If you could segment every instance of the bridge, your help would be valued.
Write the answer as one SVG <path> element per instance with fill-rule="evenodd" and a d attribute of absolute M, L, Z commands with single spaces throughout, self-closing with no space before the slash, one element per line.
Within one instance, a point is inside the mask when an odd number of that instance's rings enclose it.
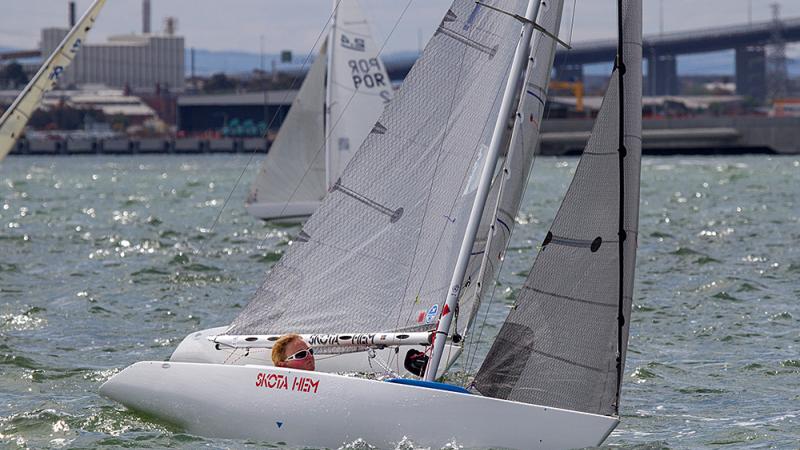
<path fill-rule="evenodd" d="M 675 95 L 679 93 L 676 56 L 680 55 L 713 52 L 734 49 L 735 53 L 735 76 L 738 94 L 759 99 L 765 98 L 767 82 L 766 73 L 768 67 L 764 48 L 772 43 L 777 24 L 773 20 L 746 25 L 737 25 L 643 37 L 643 55 L 647 62 L 647 75 L 644 85 L 645 92 L 650 95 Z M 556 78 L 570 80 L 582 80 L 584 64 L 612 62 L 616 52 L 616 39 L 574 44 L 572 50 L 564 50 L 557 52 L 555 63 Z M 780 20 L 779 32 L 782 40 L 786 42 L 800 41 L 800 18 Z"/>
<path fill-rule="evenodd" d="M 767 60 L 765 48 L 772 44 L 777 30 L 784 42 L 800 42 L 800 18 L 781 20 L 777 23 L 773 20 L 748 24 L 645 36 L 643 40 L 643 55 L 647 62 L 647 75 L 643 87 L 646 95 L 679 95 L 679 83 L 677 69 L 677 56 L 682 55 L 731 50 L 735 50 L 735 76 L 737 94 L 761 100 L 767 96 Z M 583 77 L 583 67 L 588 64 L 612 62 L 616 51 L 616 40 L 609 39 L 574 44 L 572 50 L 558 50 L 555 60 L 556 79 L 566 81 L 581 81 Z M 394 80 L 402 80 L 415 62 L 417 55 L 407 53 L 400 55 L 389 55 L 384 59 L 389 76 Z M 39 55 L 38 49 L 0 54 L 0 61 Z M 289 73 L 302 71 L 289 69 Z"/>
<path fill-rule="evenodd" d="M 676 95 L 680 94 L 677 70 L 677 56 L 735 49 L 735 79 L 737 87 L 737 94 L 761 100 L 767 96 L 767 61 L 765 47 L 772 43 L 776 23 L 771 20 L 762 22 L 664 34 L 655 36 L 645 36 L 643 40 L 643 56 L 647 62 L 647 74 L 643 87 L 646 95 Z M 556 79 L 566 81 L 581 81 L 583 77 L 583 65 L 613 62 L 616 52 L 616 39 L 611 39 L 573 44 L 572 50 L 557 50 L 555 61 Z M 391 79 L 397 80 L 405 77 L 416 58 L 409 55 L 385 57 L 386 66 Z M 800 42 L 800 18 L 780 20 L 780 35 L 784 42 Z"/>

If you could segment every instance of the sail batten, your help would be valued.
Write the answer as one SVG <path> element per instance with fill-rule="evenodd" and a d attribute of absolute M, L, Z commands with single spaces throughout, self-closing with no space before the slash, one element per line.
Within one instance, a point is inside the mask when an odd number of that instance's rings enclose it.
<path fill-rule="evenodd" d="M 599 414 L 615 414 L 617 410 L 617 351 L 624 362 L 627 345 L 628 322 L 620 329 L 617 318 L 620 310 L 627 319 L 631 308 L 638 223 L 639 179 L 641 147 L 641 0 L 624 1 L 622 25 L 625 33 L 624 116 L 624 165 L 619 162 L 620 113 L 618 72 L 615 68 L 590 138 L 572 181 L 528 277 L 494 344 L 476 377 L 475 386 L 484 395 L 535 404 Z M 619 237 L 620 228 L 626 231 L 627 238 L 621 241 Z M 623 213 L 621 228 L 618 215 L 622 208 Z M 621 204 L 620 192 L 625 193 Z"/>

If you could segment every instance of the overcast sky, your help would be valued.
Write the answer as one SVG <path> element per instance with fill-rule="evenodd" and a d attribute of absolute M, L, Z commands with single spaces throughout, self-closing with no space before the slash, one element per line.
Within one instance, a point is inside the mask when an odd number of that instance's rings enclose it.
<path fill-rule="evenodd" d="M 309 51 L 330 15 L 332 0 L 151 0 L 153 30 L 161 30 L 164 17 L 173 16 L 178 17 L 178 33 L 186 37 L 186 48 L 259 52 L 262 36 L 266 53 L 274 53 L 287 48 L 300 55 Z M 662 18 L 663 30 L 669 32 L 747 23 L 751 4 L 753 22 L 771 19 L 770 3 L 780 3 L 782 18 L 800 17 L 800 0 L 644 0 L 644 35 L 660 33 Z M 378 42 L 383 42 L 396 24 L 396 29 L 384 47 L 387 53 L 416 49 L 427 40 L 442 17 L 451 0 L 360 0 Z M 0 0 L 0 46 L 28 49 L 38 48 L 41 28 L 49 26 L 65 26 L 67 22 L 67 0 Z M 615 0 L 565 0 L 565 17 L 561 35 L 567 39 L 572 22 L 572 8 L 576 4 L 572 37 L 574 42 L 615 37 Z M 142 31 L 141 0 L 108 0 L 88 41 L 101 42 L 109 35 Z M 90 5 L 91 0 L 77 0 L 78 16 Z M 659 14 L 663 4 L 663 18 Z M 792 48 L 790 56 L 797 52 Z"/>

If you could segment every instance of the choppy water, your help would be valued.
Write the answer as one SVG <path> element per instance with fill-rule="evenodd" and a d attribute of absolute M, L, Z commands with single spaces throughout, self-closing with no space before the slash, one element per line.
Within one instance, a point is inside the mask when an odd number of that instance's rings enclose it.
<path fill-rule="evenodd" d="M 227 323 L 237 314 L 298 228 L 273 228 L 247 216 L 243 211 L 244 185 L 237 190 L 212 231 L 208 231 L 247 161 L 243 156 L 82 157 L 56 158 L 8 157 L 0 166 L 0 447 L 257 447 L 266 444 L 195 437 L 136 415 L 96 394 L 100 384 L 120 369 L 138 360 L 167 359 L 175 345 L 191 331 Z M 623 389 L 622 423 L 606 443 L 625 448 L 797 448 L 800 437 L 800 217 L 800 157 L 644 158 L 640 235 L 631 342 Z M 495 334 L 544 234 L 575 167 L 577 159 L 539 158 L 495 297 L 488 309 L 483 342 Z M 485 341 L 477 346 L 478 361 L 489 346 Z M 243 177 L 247 185 L 256 168 L 250 166 Z"/>

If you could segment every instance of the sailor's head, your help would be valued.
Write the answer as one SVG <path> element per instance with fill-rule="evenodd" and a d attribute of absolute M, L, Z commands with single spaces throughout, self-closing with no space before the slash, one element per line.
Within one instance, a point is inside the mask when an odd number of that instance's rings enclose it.
<path fill-rule="evenodd" d="M 272 349 L 272 358 L 273 364 L 277 367 L 284 367 L 303 370 L 315 371 L 315 361 L 313 351 L 303 339 L 298 334 L 287 334 L 279 338 L 275 343 Z"/>

